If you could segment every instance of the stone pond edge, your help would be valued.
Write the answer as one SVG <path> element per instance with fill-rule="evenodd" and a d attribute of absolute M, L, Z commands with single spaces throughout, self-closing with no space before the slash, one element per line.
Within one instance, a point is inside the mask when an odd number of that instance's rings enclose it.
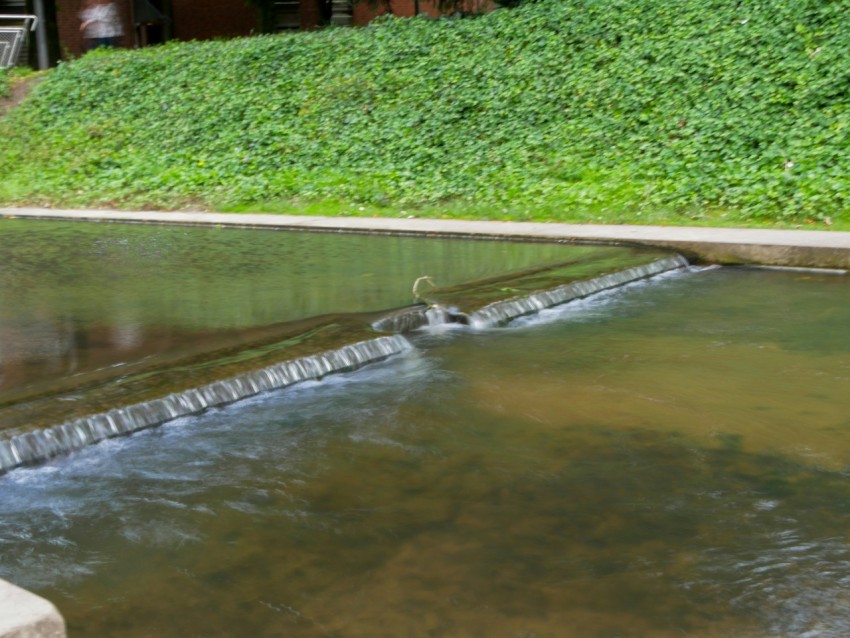
<path fill-rule="evenodd" d="M 330 217 L 235 213 L 87 210 L 33 208 L 0 208 L 0 217 L 40 219 L 260 228 L 324 232 L 343 232 L 418 236 L 607 244 L 660 248 L 677 251 L 694 263 L 710 263 L 726 265 L 757 265 L 797 268 L 813 268 L 843 271 L 850 270 L 850 232 L 837 231 L 613 225 L 491 221 L 473 221 L 450 219 Z"/>

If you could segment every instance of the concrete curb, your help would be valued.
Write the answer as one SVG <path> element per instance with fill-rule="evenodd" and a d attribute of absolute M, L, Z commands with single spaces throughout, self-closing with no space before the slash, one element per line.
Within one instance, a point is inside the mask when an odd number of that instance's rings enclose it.
<path fill-rule="evenodd" d="M 318 231 L 471 238 L 490 238 L 532 241 L 562 241 L 642 246 L 676 250 L 695 262 L 727 264 L 754 264 L 785 267 L 850 270 L 850 232 L 684 227 L 597 225 L 581 225 L 549 223 L 449 220 L 397 218 L 324 217 L 257 214 L 229 214 L 225 213 L 39 209 L 35 208 L 0 208 L 0 217 L 192 225 L 204 225 Z"/>
<path fill-rule="evenodd" d="M 65 623 L 58 611 L 50 602 L 38 596 L 4 581 L 0 580 L 0 638 L 64 638 L 66 634 Z"/>

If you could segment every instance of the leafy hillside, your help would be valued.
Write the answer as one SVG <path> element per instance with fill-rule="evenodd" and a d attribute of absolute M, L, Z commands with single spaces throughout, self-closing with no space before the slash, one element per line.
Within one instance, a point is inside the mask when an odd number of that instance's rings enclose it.
<path fill-rule="evenodd" d="M 7 68 L 0 68 L 0 99 L 8 97 L 10 95 L 11 81 L 11 71 Z"/>
<path fill-rule="evenodd" d="M 0 123 L 0 199 L 72 205 L 233 206 L 291 199 L 337 199 L 398 207 L 453 201 L 499 215 L 618 219 L 622 215 L 659 210 L 696 217 L 721 210 L 742 219 L 850 219 L 850 9 L 850 0 L 762 0 L 758 3 L 721 0 L 542 0 L 473 19 L 386 19 L 368 27 L 204 43 L 185 43 L 138 51 L 97 52 L 56 69 L 27 102 Z"/>

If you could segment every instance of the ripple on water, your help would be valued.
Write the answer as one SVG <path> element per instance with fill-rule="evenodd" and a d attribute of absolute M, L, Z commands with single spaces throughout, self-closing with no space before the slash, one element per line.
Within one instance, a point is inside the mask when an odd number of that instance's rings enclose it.
<path fill-rule="evenodd" d="M 116 448 L 98 446 L 49 467 L 0 478 L 0 538 L 4 575 L 32 574 L 32 582 L 62 608 L 80 635 L 239 635 L 311 638 L 322 636 L 530 636 L 560 638 L 592 636 L 831 638 L 850 635 L 850 496 L 846 385 L 835 381 L 849 363 L 841 334 L 830 348 L 824 335 L 845 310 L 830 307 L 836 282 L 799 307 L 782 275 L 712 272 L 679 274 L 658 284 L 633 288 L 623 309 L 601 308 L 598 318 L 474 334 L 416 337 L 421 352 L 331 382 L 268 395 L 125 440 Z M 756 290 L 758 304 L 741 303 L 743 289 Z M 114 610 L 101 602 L 121 598 Z"/>

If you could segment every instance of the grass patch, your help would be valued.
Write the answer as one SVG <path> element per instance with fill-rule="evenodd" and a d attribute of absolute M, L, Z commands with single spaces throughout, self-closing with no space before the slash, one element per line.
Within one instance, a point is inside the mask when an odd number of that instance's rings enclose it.
<path fill-rule="evenodd" d="M 664 223 L 846 227 L 850 218 L 850 26 L 845 19 L 850 0 L 771 0 L 743 5 L 716 0 L 541 0 L 468 20 L 384 19 L 368 27 L 201 43 L 179 43 L 139 51 L 97 51 L 57 69 L 0 124 L 0 199 L 8 203 L 159 208 L 197 207 L 316 214 L 371 214 L 621 223 Z"/>
<path fill-rule="evenodd" d="M 11 70 L 8 68 L 0 68 L 0 99 L 6 98 L 11 95 Z"/>
<path fill-rule="evenodd" d="M 628 209 L 612 210 L 609 206 L 597 211 L 564 208 L 556 204 L 550 207 L 533 207 L 505 205 L 500 206 L 488 203 L 455 201 L 427 205 L 381 205 L 336 199 L 301 200 L 296 198 L 259 202 L 222 204 L 211 207 L 217 211 L 235 213 L 257 213 L 314 216 L 349 217 L 378 217 L 516 221 L 591 224 L 677 225 L 684 226 L 771 228 L 850 231 L 850 220 L 840 219 L 831 220 L 829 224 L 814 219 L 798 220 L 775 220 L 749 217 L 734 210 L 704 208 L 697 211 L 685 212 L 673 209 L 657 208 L 645 213 Z"/>
<path fill-rule="evenodd" d="M 28 67 L 0 67 L 0 100 L 12 97 L 12 89 L 16 83 L 27 80 L 35 76 L 39 75 L 39 72 L 35 71 Z"/>

